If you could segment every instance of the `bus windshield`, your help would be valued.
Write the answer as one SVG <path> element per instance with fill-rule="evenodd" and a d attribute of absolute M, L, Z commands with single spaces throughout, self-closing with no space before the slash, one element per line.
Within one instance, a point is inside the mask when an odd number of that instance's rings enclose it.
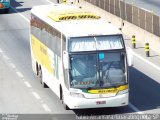
<path fill-rule="evenodd" d="M 110 50 L 123 49 L 124 47 L 123 43 L 123 39 L 122 35 L 105 35 L 103 36 L 94 36 L 78 37 L 74 37 L 69 39 L 69 52 L 88 51 L 105 50 Z"/>
<path fill-rule="evenodd" d="M 102 52 L 88 53 L 88 52 L 84 54 L 80 53 L 72 54 L 70 56 L 70 83 L 71 87 L 76 88 L 98 88 L 100 87 L 105 88 L 110 87 L 114 87 L 126 84 L 127 82 L 127 76 L 126 71 L 127 73 L 126 64 L 126 57 L 125 53 L 120 51 L 116 52 L 112 52 L 104 51 L 106 52 Z"/>

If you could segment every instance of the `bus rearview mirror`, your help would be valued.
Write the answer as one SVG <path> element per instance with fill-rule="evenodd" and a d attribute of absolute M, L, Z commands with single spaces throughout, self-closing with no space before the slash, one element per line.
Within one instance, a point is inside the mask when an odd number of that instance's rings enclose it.
<path fill-rule="evenodd" d="M 128 67 L 129 66 L 133 66 L 133 52 L 131 48 L 129 47 L 126 48 L 127 54 Z"/>
<path fill-rule="evenodd" d="M 69 57 L 67 52 L 65 51 L 63 51 L 63 61 L 64 69 L 69 69 L 69 63 L 68 65 L 69 61 Z"/>

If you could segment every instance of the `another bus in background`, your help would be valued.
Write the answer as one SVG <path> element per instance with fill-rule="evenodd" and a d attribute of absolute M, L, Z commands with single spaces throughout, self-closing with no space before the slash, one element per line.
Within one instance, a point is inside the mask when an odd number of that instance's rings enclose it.
<path fill-rule="evenodd" d="M 3 12 L 8 13 L 10 8 L 10 0 L 0 0 L 0 11 L 5 11 Z"/>

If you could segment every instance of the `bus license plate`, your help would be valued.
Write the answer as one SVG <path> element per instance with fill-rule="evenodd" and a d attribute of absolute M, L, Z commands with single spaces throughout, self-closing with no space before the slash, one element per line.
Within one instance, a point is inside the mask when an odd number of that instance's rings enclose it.
<path fill-rule="evenodd" d="M 97 106 L 98 105 L 101 104 L 106 104 L 106 101 L 96 101 Z"/>

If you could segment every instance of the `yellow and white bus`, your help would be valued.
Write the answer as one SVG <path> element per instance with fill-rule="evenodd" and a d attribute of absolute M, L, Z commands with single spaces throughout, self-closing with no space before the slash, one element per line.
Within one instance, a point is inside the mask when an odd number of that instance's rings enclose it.
<path fill-rule="evenodd" d="M 31 31 L 30 38 L 31 54 L 33 71 L 39 76 L 44 87 L 49 87 L 62 101 L 65 109 L 96 108 L 105 107 L 113 107 L 124 106 L 128 105 L 129 97 L 128 65 L 132 63 L 132 59 L 127 59 L 133 56 L 127 57 L 127 50 L 125 46 L 123 36 L 120 30 L 93 13 L 84 11 L 74 5 L 62 4 L 53 4 L 49 5 L 36 6 L 32 8 L 31 13 Z"/>

